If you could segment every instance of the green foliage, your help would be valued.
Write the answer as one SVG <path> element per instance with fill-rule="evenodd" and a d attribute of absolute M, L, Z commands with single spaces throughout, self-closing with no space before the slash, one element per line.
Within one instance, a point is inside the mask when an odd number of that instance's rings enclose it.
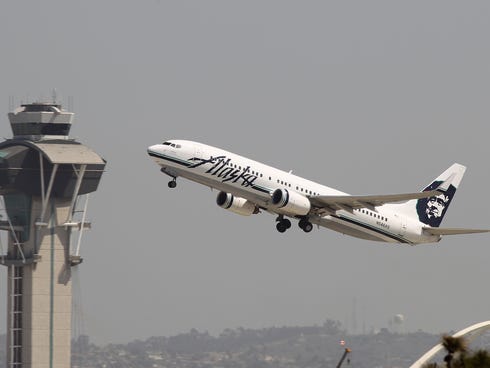
<path fill-rule="evenodd" d="M 464 367 L 469 368 L 490 368 L 490 354 L 488 351 L 484 350 L 479 350 L 464 358 Z"/>
<path fill-rule="evenodd" d="M 447 354 L 444 358 L 445 364 L 439 363 L 429 363 L 423 366 L 426 368 L 442 368 L 446 367 L 451 368 L 490 368 L 490 353 L 485 350 L 469 351 L 467 341 L 462 337 L 454 337 L 447 335 L 443 335 L 441 343 L 446 350 Z"/>
<path fill-rule="evenodd" d="M 441 343 L 448 353 L 449 354 L 453 354 L 457 352 L 460 353 L 465 353 L 468 349 L 466 340 L 462 337 L 455 337 L 448 335 L 443 335 Z"/>

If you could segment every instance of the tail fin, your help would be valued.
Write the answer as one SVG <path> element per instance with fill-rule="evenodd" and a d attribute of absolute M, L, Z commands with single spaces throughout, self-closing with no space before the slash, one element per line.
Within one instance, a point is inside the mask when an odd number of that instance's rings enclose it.
<path fill-rule="evenodd" d="M 423 191 L 438 190 L 441 194 L 436 196 L 409 201 L 399 205 L 403 209 L 409 209 L 412 214 L 415 209 L 419 221 L 431 227 L 439 227 L 453 198 L 466 170 L 465 166 L 455 163 L 440 175 L 429 185 L 423 189 Z"/>

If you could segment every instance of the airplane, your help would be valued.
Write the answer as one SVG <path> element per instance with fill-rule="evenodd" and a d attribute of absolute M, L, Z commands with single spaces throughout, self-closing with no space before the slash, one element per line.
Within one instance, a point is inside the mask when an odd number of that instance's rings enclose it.
<path fill-rule="evenodd" d="M 444 235 L 451 235 L 489 232 L 489 229 L 443 228 L 439 226 L 450 204 L 466 170 L 465 166 L 455 163 L 440 175 L 420 192 L 383 195 L 350 195 L 334 189 L 222 149 L 201 143 L 187 140 L 170 140 L 148 147 L 147 152 L 161 168 L 161 171 L 171 177 L 167 187 L 176 188 L 178 176 L 220 191 L 215 199 L 218 206 L 240 215 L 247 216 L 265 211 L 276 215 L 276 228 L 282 234 L 292 226 L 290 219 L 297 219 L 299 228 L 308 233 L 312 230 L 314 224 L 351 236 L 367 240 L 414 245 L 418 244 L 439 242 Z"/>

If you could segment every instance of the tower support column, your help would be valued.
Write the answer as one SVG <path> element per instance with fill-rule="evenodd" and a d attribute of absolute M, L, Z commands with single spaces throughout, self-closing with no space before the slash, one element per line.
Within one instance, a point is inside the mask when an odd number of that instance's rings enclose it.
<path fill-rule="evenodd" d="M 71 311 L 72 295 L 70 258 L 70 236 L 71 228 L 63 226 L 71 206 L 70 200 L 52 198 L 46 211 L 47 226 L 37 227 L 34 220 L 42 214 L 42 199 L 33 197 L 30 231 L 33 235 L 28 242 L 23 244 L 23 249 L 37 249 L 36 261 L 23 266 L 9 266 L 9 284 L 8 288 L 9 302 L 8 308 L 10 316 L 9 325 L 10 348 L 8 360 L 10 368 L 65 368 L 70 366 L 71 338 Z M 11 236 L 9 248 L 15 248 L 14 240 Z"/>

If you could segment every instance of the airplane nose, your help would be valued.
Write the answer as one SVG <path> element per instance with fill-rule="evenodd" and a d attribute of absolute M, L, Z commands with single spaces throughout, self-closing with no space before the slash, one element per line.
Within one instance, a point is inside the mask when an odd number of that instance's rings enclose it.
<path fill-rule="evenodd" d="M 147 153 L 149 154 L 153 152 L 153 153 L 157 151 L 158 151 L 158 149 L 160 145 L 156 144 L 158 145 L 153 145 L 148 147 L 147 149 Z"/>

